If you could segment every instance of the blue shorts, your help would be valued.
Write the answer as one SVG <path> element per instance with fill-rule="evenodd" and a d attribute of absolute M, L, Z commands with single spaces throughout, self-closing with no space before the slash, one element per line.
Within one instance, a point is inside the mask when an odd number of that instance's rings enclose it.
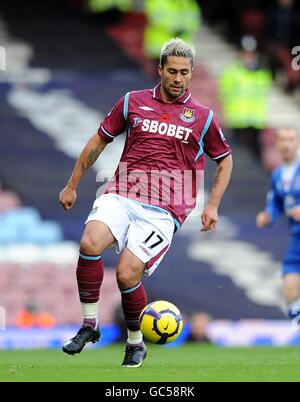
<path fill-rule="evenodd" d="M 283 274 L 284 276 L 291 273 L 299 274 L 300 276 L 300 236 L 292 236 L 290 242 L 289 248 L 287 253 L 283 261 Z"/>

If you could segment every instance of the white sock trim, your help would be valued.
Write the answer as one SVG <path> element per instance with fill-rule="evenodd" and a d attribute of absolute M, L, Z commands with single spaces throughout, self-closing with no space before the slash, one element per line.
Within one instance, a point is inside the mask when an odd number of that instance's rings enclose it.
<path fill-rule="evenodd" d="M 128 333 L 128 337 L 127 342 L 130 344 L 134 345 L 139 344 L 143 342 L 143 336 L 141 331 L 132 331 L 128 329 L 127 331 Z"/>
<path fill-rule="evenodd" d="M 99 300 L 98 302 L 92 303 L 81 303 L 82 311 L 84 319 L 96 319 L 97 323 L 98 321 L 98 316 L 99 304 Z"/>

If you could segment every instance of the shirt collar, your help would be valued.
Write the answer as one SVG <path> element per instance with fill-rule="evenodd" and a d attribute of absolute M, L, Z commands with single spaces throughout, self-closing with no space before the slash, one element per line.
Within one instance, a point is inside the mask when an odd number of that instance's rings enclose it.
<path fill-rule="evenodd" d="M 188 101 L 191 97 L 191 93 L 189 89 L 186 89 L 185 93 L 182 96 L 172 103 L 179 103 L 184 104 L 188 102 Z M 158 84 L 153 90 L 153 98 L 159 100 L 163 101 L 160 92 L 161 84 Z"/>

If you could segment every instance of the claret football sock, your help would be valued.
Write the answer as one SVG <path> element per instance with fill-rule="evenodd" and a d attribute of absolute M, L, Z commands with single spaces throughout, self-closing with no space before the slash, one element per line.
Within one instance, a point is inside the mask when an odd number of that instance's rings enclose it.
<path fill-rule="evenodd" d="M 78 290 L 81 303 L 84 320 L 83 325 L 95 329 L 98 325 L 98 316 L 99 300 L 100 290 L 104 274 L 103 263 L 100 255 L 96 256 L 92 256 L 86 255 L 80 252 L 76 274 L 77 276 Z"/>
<path fill-rule="evenodd" d="M 121 293 L 122 302 L 122 306 L 125 320 L 128 330 L 134 332 L 140 331 L 139 318 L 140 314 L 143 309 L 147 304 L 147 297 L 145 289 L 143 284 L 140 281 L 137 285 L 129 289 L 120 289 Z M 139 340 L 141 335 L 137 334 Z"/>

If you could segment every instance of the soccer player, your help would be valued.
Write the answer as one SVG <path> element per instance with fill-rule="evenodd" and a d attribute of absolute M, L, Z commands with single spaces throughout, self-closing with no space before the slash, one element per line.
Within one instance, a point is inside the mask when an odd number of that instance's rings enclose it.
<path fill-rule="evenodd" d="M 283 289 L 283 294 L 288 306 L 288 314 L 291 319 L 299 319 L 300 311 L 300 166 L 299 153 L 300 137 L 296 128 L 281 128 L 277 134 L 277 147 L 282 158 L 283 163 L 273 171 L 271 181 L 271 187 L 267 197 L 266 209 L 258 214 L 256 219 L 257 227 L 262 228 L 270 226 L 283 214 L 287 217 L 289 224 L 291 237 L 288 251 L 283 261 L 283 274 L 284 278 Z"/>
<path fill-rule="evenodd" d="M 105 193 L 96 200 L 86 223 L 81 242 L 77 271 L 77 280 L 83 315 L 83 324 L 77 335 L 63 345 L 63 351 L 69 354 L 80 353 L 87 342 L 95 342 L 100 338 L 98 316 L 99 293 L 103 277 L 103 265 L 101 254 L 107 248 L 113 246 L 121 255 L 116 268 L 116 277 L 121 294 L 122 306 L 128 334 L 123 367 L 139 367 L 146 356 L 146 351 L 139 325 L 139 315 L 147 303 L 145 288 L 141 281 L 143 274 L 151 275 L 160 263 L 170 246 L 174 232 L 179 228 L 194 207 L 199 178 L 196 173 L 204 168 L 204 152 L 218 164 L 211 194 L 201 216 L 204 232 L 215 228 L 218 220 L 218 207 L 229 182 L 232 169 L 231 150 L 211 110 L 194 100 L 188 88 L 192 76 L 195 54 L 195 50 L 180 39 L 173 39 L 163 46 L 158 71 L 161 83 L 152 89 L 129 92 L 119 100 L 101 124 L 98 133 L 91 137 L 78 159 L 70 179 L 58 198 L 66 210 L 72 208 L 76 200 L 76 189 L 81 179 L 109 143 L 117 136 L 126 131 L 127 135 L 123 153 L 114 177 L 108 184 Z"/>

